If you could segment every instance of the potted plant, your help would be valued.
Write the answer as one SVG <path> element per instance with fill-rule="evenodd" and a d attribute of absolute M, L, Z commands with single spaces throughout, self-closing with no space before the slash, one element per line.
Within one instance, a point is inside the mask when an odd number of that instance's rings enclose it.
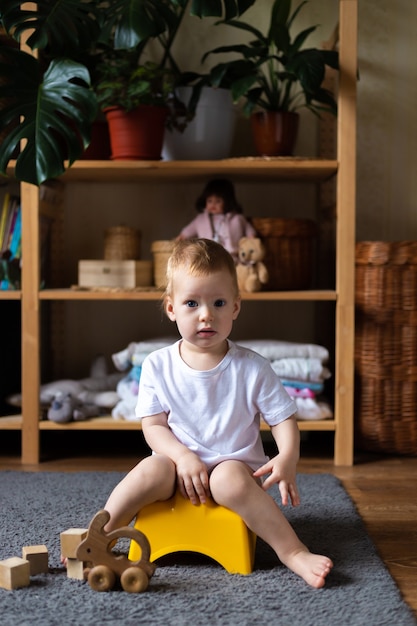
<path fill-rule="evenodd" d="M 138 45 L 132 51 L 109 50 L 97 67 L 97 80 L 94 85 L 98 103 L 106 116 L 109 126 L 112 159 L 142 159 L 155 160 L 160 159 L 168 108 L 167 103 L 173 87 L 172 72 L 150 61 L 140 65 L 140 59 L 144 46 Z"/>
<path fill-rule="evenodd" d="M 175 42 L 181 39 L 182 33 L 181 29 L 191 4 L 190 0 L 178 0 L 171 4 L 170 19 L 167 19 L 168 28 L 157 36 L 162 52 L 160 64 L 171 70 L 173 79 L 173 89 L 169 104 L 170 112 L 167 119 L 163 150 L 163 158 L 168 160 L 219 159 L 229 157 L 231 148 L 235 124 L 235 109 L 229 86 L 225 79 L 213 87 L 210 73 L 187 71 L 180 67 L 175 56 Z M 245 3 L 239 2 L 241 11 L 253 4 L 252 0 Z M 227 2 L 225 6 L 228 17 L 232 8 Z"/>
<path fill-rule="evenodd" d="M 17 179 L 38 185 L 49 178 L 58 176 L 81 155 L 89 143 L 92 124 L 96 118 L 98 106 L 97 97 L 91 85 L 91 77 L 86 60 L 98 42 L 107 43 L 111 40 L 116 49 L 133 49 L 140 43 L 156 37 L 167 29 L 173 8 L 179 0 L 54 0 L 40 0 L 36 3 L 21 4 L 13 0 L 2 0 L 0 10 L 0 22 L 6 33 L 19 42 L 29 33 L 27 44 L 29 51 L 2 48 L 0 58 L 0 132 L 3 138 L 0 156 L 0 172 L 4 174 L 17 146 L 25 138 L 26 144 L 16 159 L 15 174 Z M 214 4 L 211 0 L 191 0 L 191 13 L 201 17 L 212 15 L 221 17 L 223 9 L 227 19 L 237 16 L 253 4 L 254 0 L 220 0 Z M 37 59 L 30 52 L 35 50 L 40 53 Z"/>
<path fill-rule="evenodd" d="M 266 35 L 252 25 L 239 20 L 227 21 L 228 26 L 246 31 L 255 37 L 248 43 L 219 47 L 206 54 L 233 53 L 241 57 L 228 62 L 219 64 L 211 70 L 213 84 L 219 83 L 228 74 L 234 102 L 244 99 L 243 112 L 250 118 L 256 148 L 259 154 L 270 155 L 291 155 L 295 141 L 298 127 L 298 109 L 305 107 L 317 115 L 324 111 L 337 112 L 337 106 L 333 94 L 322 87 L 327 66 L 338 70 L 338 52 L 334 50 L 322 50 L 314 48 L 303 48 L 306 38 L 318 28 L 313 26 L 303 30 L 293 38 L 290 31 L 297 16 L 307 1 L 303 1 L 292 13 L 290 0 L 274 0 L 271 11 L 268 30 Z"/>

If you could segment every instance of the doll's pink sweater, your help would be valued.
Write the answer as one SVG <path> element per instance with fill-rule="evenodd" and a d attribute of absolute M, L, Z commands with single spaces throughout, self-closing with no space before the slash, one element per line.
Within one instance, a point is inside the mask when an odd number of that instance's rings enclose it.
<path fill-rule="evenodd" d="M 242 214 L 235 213 L 217 214 L 211 216 L 212 220 L 206 211 L 205 211 L 196 216 L 188 225 L 183 228 L 180 234 L 182 238 L 198 237 L 203 238 L 214 239 L 223 245 L 237 261 L 238 248 L 239 240 L 243 237 L 252 237 L 256 236 L 256 232 L 253 227 Z"/>

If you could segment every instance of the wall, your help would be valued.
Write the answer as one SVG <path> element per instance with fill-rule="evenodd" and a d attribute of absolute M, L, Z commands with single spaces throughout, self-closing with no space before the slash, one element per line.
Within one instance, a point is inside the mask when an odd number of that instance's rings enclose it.
<path fill-rule="evenodd" d="M 375 0 L 359 3 L 359 48 L 358 52 L 360 75 L 358 86 L 357 205 L 357 240 L 404 240 L 417 238 L 417 179 L 415 169 L 417 158 L 417 40 L 415 36 L 417 21 L 417 4 L 406 0 Z"/>

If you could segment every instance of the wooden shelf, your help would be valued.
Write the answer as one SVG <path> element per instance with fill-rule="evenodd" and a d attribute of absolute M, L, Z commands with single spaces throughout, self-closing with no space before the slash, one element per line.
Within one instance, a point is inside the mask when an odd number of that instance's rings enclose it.
<path fill-rule="evenodd" d="M 117 420 L 109 416 L 104 416 L 77 422 L 71 422 L 64 424 L 60 424 L 47 420 L 43 420 L 39 421 L 39 430 L 44 431 L 89 430 L 132 431 L 130 430 L 141 431 L 141 422 Z M 335 420 L 301 420 L 297 422 L 301 431 L 335 431 Z M 17 416 L 9 416 L 0 418 L 0 430 L 22 430 L 22 416 Z M 265 432 L 269 432 L 269 427 L 263 422 L 260 429 Z"/>
<path fill-rule="evenodd" d="M 104 417 L 99 417 L 77 422 L 70 422 L 66 424 L 60 424 L 47 420 L 40 421 L 39 426 L 40 430 L 102 430 L 132 430 L 141 431 L 141 423 L 132 421 L 117 420 L 108 415 Z"/>
<path fill-rule="evenodd" d="M 91 181 L 108 182 L 143 181 L 156 179 L 165 181 L 174 180 L 205 180 L 209 176 L 231 176 L 237 180 L 280 180 L 312 182 L 325 181 L 337 173 L 337 161 L 321 159 L 244 157 L 240 158 L 210 161 L 77 161 L 62 177 L 62 181 Z"/>
<path fill-rule="evenodd" d="M 0 417 L 0 430 L 22 430 L 22 415 L 13 415 L 11 416 L 4 416 Z"/>
<path fill-rule="evenodd" d="M 324 182 L 336 174 L 338 169 L 337 160 L 294 157 L 244 157 L 210 161 L 96 161 L 78 160 L 59 178 L 64 182 L 144 182 L 157 179 L 161 181 L 180 180 L 188 181 L 193 180 L 205 180 L 209 176 L 232 176 L 235 180 L 294 181 L 309 183 Z M 10 176 L 14 176 L 14 162 L 12 161 L 7 171 Z"/>
<path fill-rule="evenodd" d="M 108 289 L 99 290 L 69 289 L 45 289 L 39 293 L 40 300 L 48 300 L 52 301 L 61 300 L 81 301 L 90 300 L 121 300 L 125 301 L 129 300 L 156 301 L 161 300 L 163 292 L 155 290 L 151 291 L 143 291 L 116 289 L 112 290 Z M 242 293 L 242 300 L 250 301 L 334 301 L 337 299 L 336 292 L 332 290 L 308 290 L 304 291 L 283 291 L 247 293 Z"/>
<path fill-rule="evenodd" d="M 22 295 L 21 290 L 0 290 L 0 300 L 20 300 Z"/>

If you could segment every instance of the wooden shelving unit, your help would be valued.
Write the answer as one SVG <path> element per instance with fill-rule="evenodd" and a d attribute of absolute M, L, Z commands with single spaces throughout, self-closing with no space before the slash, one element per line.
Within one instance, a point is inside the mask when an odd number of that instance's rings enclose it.
<path fill-rule="evenodd" d="M 95 290 L 49 289 L 45 289 L 38 294 L 40 300 L 113 300 L 129 300 L 156 301 L 160 300 L 162 293 L 157 291 L 114 290 Z M 309 290 L 307 291 L 276 291 L 253 293 L 242 293 L 242 300 L 249 301 L 293 301 L 297 300 L 312 301 L 336 301 L 337 297 L 336 291 L 332 290 Z"/>
<path fill-rule="evenodd" d="M 329 301 L 335 304 L 336 339 L 335 350 L 335 397 L 334 420 L 300 422 L 300 430 L 333 431 L 335 436 L 334 459 L 336 465 L 351 465 L 353 461 L 353 379 L 354 357 L 355 179 L 356 82 L 357 72 L 356 50 L 357 44 L 357 0 L 339 0 L 339 44 L 340 64 L 338 98 L 337 160 L 292 158 L 243 158 L 218 161 L 144 162 L 78 161 L 61 178 L 64 186 L 79 181 L 109 182 L 121 184 L 126 182 L 173 181 L 207 180 L 212 175 L 233 176 L 234 180 L 272 181 L 276 182 L 299 181 L 319 184 L 335 176 L 337 180 L 336 269 L 336 285 L 334 290 L 316 290 L 288 292 L 264 292 L 244 295 L 245 300 L 270 301 Z M 53 289 L 39 290 L 40 263 L 39 252 L 40 231 L 39 224 L 40 197 L 37 187 L 22 182 L 21 189 L 22 213 L 22 254 L 24 259 L 21 292 L 0 293 L 0 299 L 21 299 L 22 319 L 22 415 L 0 417 L 0 430 L 22 430 L 22 464 L 37 464 L 40 458 L 40 432 L 46 430 L 138 430 L 139 424 L 104 418 L 62 425 L 39 420 L 40 412 L 39 400 L 41 343 L 40 322 L 40 305 L 42 301 L 112 300 L 135 301 L 158 300 L 161 294 L 156 291 L 132 291 L 96 292 L 66 289 Z"/>

